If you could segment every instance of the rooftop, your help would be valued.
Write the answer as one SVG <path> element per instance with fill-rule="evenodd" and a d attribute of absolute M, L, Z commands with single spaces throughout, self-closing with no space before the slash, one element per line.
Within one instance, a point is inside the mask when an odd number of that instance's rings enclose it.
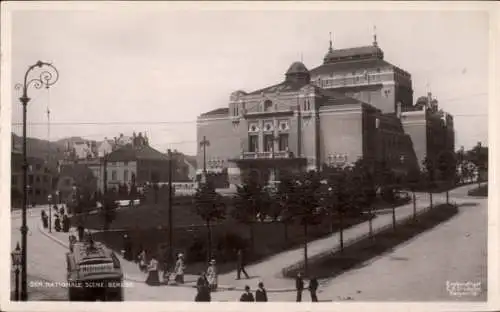
<path fill-rule="evenodd" d="M 168 160 L 168 156 L 160 152 L 149 146 L 141 146 L 135 147 L 128 145 L 116 150 L 109 154 L 107 160 L 110 161 L 124 161 L 147 160 Z"/>

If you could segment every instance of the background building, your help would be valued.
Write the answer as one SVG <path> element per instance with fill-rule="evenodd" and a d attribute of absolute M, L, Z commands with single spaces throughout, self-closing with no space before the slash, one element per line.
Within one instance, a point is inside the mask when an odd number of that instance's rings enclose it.
<path fill-rule="evenodd" d="M 56 169 L 47 164 L 45 160 L 37 157 L 28 157 L 28 179 L 27 183 L 28 195 L 28 204 L 46 204 L 48 201 L 48 195 L 52 192 L 56 179 Z M 18 206 L 19 208 L 22 203 L 23 185 L 23 157 L 22 152 L 14 150 L 11 153 L 11 198 L 13 206 Z"/>

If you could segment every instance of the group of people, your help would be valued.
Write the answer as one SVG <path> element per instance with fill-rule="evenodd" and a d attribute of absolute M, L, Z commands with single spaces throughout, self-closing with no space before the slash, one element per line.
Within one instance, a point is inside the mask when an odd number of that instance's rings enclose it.
<path fill-rule="evenodd" d="M 317 278 L 313 277 L 312 277 L 309 282 L 308 289 L 310 293 L 312 303 L 313 302 L 318 302 L 317 293 L 318 286 L 319 286 Z M 297 303 L 302 301 L 302 293 L 304 290 L 304 280 L 302 275 L 300 272 L 297 274 L 296 281 L 296 288 L 297 294 L 296 299 Z"/>
<path fill-rule="evenodd" d="M 54 230 L 57 232 L 69 232 L 70 228 L 70 220 L 68 216 L 65 212 L 64 207 L 59 208 L 58 210 L 57 205 L 54 205 L 54 209 L 56 212 L 54 216 Z M 48 228 L 49 226 L 49 217 L 45 210 L 42 210 L 41 215 L 42 223 L 44 228 Z M 62 221 L 59 216 L 60 214 L 62 217 Z"/>
<path fill-rule="evenodd" d="M 259 282 L 258 287 L 258 288 L 255 293 L 255 298 L 251 291 L 249 286 L 247 284 L 245 287 L 245 292 L 241 295 L 240 300 L 240 302 L 266 302 L 268 301 L 267 292 L 262 282 Z"/>
<path fill-rule="evenodd" d="M 147 273 L 146 283 L 153 286 L 160 285 L 160 271 L 159 262 L 156 256 L 152 255 L 150 260 L 147 259 L 146 251 L 142 250 L 137 257 L 139 268 L 142 272 Z M 184 273 L 186 268 L 184 260 L 184 256 L 182 253 L 178 253 L 176 262 L 175 267 L 171 270 L 166 262 L 163 266 L 163 283 L 168 284 L 173 274 L 173 278 L 176 284 L 184 284 Z"/>

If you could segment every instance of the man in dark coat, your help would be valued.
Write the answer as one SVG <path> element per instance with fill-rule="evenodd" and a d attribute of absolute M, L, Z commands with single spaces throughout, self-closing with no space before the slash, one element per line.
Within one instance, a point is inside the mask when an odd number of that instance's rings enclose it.
<path fill-rule="evenodd" d="M 64 213 L 62 222 L 63 226 L 63 232 L 69 232 L 70 226 L 70 221 L 69 217 L 65 214 Z"/>
<path fill-rule="evenodd" d="M 247 284 L 245 287 L 245 292 L 241 295 L 240 300 L 240 302 L 255 302 L 253 294 L 250 292 L 250 288 Z"/>
<path fill-rule="evenodd" d="M 45 210 L 42 210 L 41 215 L 41 217 L 43 225 L 44 228 L 48 228 L 48 218 L 46 213 Z"/>
<path fill-rule="evenodd" d="M 124 255 L 125 260 L 132 261 L 132 242 L 130 238 L 126 233 L 123 237 L 124 241 L 123 243 Z"/>
<path fill-rule="evenodd" d="M 208 280 L 207 280 L 205 272 L 201 272 L 199 277 L 197 281 L 197 294 L 195 298 L 196 303 L 197 302 L 209 302 L 211 301 L 211 297 L 210 292 Z"/>
<path fill-rule="evenodd" d="M 248 280 L 249 278 L 249 276 L 246 271 L 244 267 L 245 263 L 244 262 L 243 253 L 241 249 L 239 249 L 237 253 L 237 258 L 238 256 L 237 263 L 237 278 L 235 279 L 239 280 L 242 272 L 246 277 Z"/>
<path fill-rule="evenodd" d="M 60 232 L 62 230 L 61 225 L 61 221 L 58 215 L 56 215 L 54 226 L 54 228 L 56 232 Z"/>
<path fill-rule="evenodd" d="M 310 279 L 309 285 L 309 289 L 311 297 L 312 302 L 318 302 L 317 294 L 316 294 L 318 287 L 318 282 L 316 278 L 314 277 Z"/>
<path fill-rule="evenodd" d="M 258 302 L 266 302 L 268 301 L 266 289 L 264 288 L 264 284 L 261 282 L 259 282 L 258 287 L 259 287 L 256 292 L 255 297 L 255 301 Z"/>
<path fill-rule="evenodd" d="M 85 230 L 83 226 L 81 225 L 80 224 L 77 228 L 78 235 L 78 239 L 79 241 L 83 241 L 84 239 Z"/>
<path fill-rule="evenodd" d="M 297 302 L 301 302 L 302 300 L 302 292 L 304 288 L 304 282 L 302 276 L 303 275 L 299 272 L 297 275 L 296 280 L 296 287 L 297 295 L 296 300 Z"/>

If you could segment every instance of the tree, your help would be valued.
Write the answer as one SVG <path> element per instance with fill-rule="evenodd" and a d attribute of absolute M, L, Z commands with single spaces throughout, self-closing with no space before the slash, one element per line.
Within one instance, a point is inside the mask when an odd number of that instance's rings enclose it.
<path fill-rule="evenodd" d="M 278 187 L 278 191 L 286 208 L 287 213 L 293 220 L 297 220 L 302 226 L 304 231 L 304 263 L 305 273 L 307 276 L 308 268 L 307 246 L 308 238 L 308 226 L 320 223 L 319 222 L 321 213 L 319 210 L 319 204 L 321 181 L 320 176 L 316 171 L 311 171 L 306 173 L 302 172 L 297 174 L 282 174 Z"/>
<path fill-rule="evenodd" d="M 416 189 L 419 185 L 421 180 L 421 176 L 422 174 L 420 170 L 416 168 L 411 168 L 407 173 L 405 176 L 404 184 L 412 193 L 413 213 L 413 217 L 415 220 L 416 216 L 416 200 L 415 191 Z"/>
<path fill-rule="evenodd" d="M 423 168 L 424 172 L 423 172 L 426 188 L 428 189 L 430 200 L 430 207 L 432 210 L 433 206 L 433 194 L 432 192 L 435 185 L 435 177 L 436 171 L 434 162 L 429 158 L 425 157 L 423 161 Z"/>
<path fill-rule="evenodd" d="M 291 175 L 287 174 L 283 175 L 279 185 L 282 194 L 285 195 L 284 202 L 291 217 L 296 220 L 302 225 L 304 233 L 304 253 L 305 273 L 307 276 L 308 268 L 308 258 L 307 254 L 308 250 L 308 226 L 318 224 L 321 217 L 321 211 L 319 211 L 319 203 L 321 182 L 320 175 L 314 171 L 310 171 L 310 172 Z"/>
<path fill-rule="evenodd" d="M 376 168 L 375 180 L 377 185 L 380 192 L 381 198 L 385 201 L 390 204 L 392 211 L 392 215 L 393 227 L 395 230 L 396 224 L 396 214 L 395 210 L 396 206 L 395 203 L 395 191 L 397 187 L 395 174 L 388 166 L 387 162 L 384 159 L 376 164 L 375 168 Z"/>
<path fill-rule="evenodd" d="M 234 198 L 234 208 L 231 213 L 234 219 L 249 226 L 250 234 L 250 242 L 252 250 L 255 247 L 254 242 L 254 225 L 257 220 L 257 216 L 260 216 L 261 221 L 263 221 L 266 215 L 266 211 L 263 209 L 265 206 L 264 198 L 266 190 L 259 180 L 254 172 L 250 172 L 248 175 L 244 176 L 242 185 L 237 187 L 237 192 Z"/>
<path fill-rule="evenodd" d="M 451 152 L 444 152 L 439 155 L 438 159 L 438 163 L 437 167 L 440 179 L 446 183 L 446 203 L 449 204 L 449 189 L 454 182 L 455 182 L 456 172 L 457 161 L 454 154 Z"/>
<path fill-rule="evenodd" d="M 349 173 L 349 186 L 351 187 L 353 204 L 354 208 L 360 211 L 368 211 L 369 215 L 369 232 L 371 237 L 373 233 L 372 220 L 372 205 L 376 197 L 375 179 L 373 170 L 374 168 L 374 163 L 364 159 L 359 159 L 355 164 L 353 168 Z"/>
<path fill-rule="evenodd" d="M 487 174 L 488 166 L 488 149 L 487 147 L 483 147 L 481 142 L 478 142 L 474 148 L 467 152 L 467 158 L 474 164 L 478 171 L 478 176 L 477 180 L 479 188 L 481 186 L 481 182 L 482 176 L 486 171 Z"/>
<path fill-rule="evenodd" d="M 207 260 L 210 260 L 212 257 L 212 242 L 211 223 L 216 222 L 214 221 L 225 219 L 226 211 L 226 207 L 223 201 L 222 196 L 215 191 L 215 188 L 212 182 L 208 182 L 206 183 L 201 183 L 196 191 L 194 198 L 195 207 L 195 211 L 205 223 L 207 230 L 207 239 L 208 243 Z"/>
<path fill-rule="evenodd" d="M 116 209 L 118 206 L 115 200 L 117 195 L 113 192 L 109 192 L 105 194 L 104 195 L 104 201 L 101 210 L 101 215 L 103 222 L 103 230 L 105 231 L 109 230 L 111 223 L 115 220 L 116 216 Z"/>

